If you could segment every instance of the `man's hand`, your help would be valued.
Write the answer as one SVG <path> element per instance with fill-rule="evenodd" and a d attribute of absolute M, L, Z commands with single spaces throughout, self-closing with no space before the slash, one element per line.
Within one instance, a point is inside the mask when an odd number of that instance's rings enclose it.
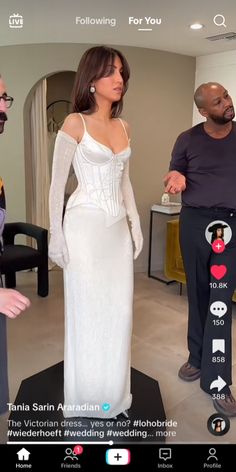
<path fill-rule="evenodd" d="M 15 318 L 23 311 L 30 306 L 30 300 L 19 292 L 15 290 L 11 289 L 0 288 L 0 313 L 4 313 L 7 317 L 11 318 Z"/>
<path fill-rule="evenodd" d="M 174 170 L 169 172 L 168 173 L 164 178 L 164 182 L 166 186 L 165 188 L 165 192 L 168 193 L 172 194 L 176 194 L 185 190 L 186 188 L 186 177 L 179 172 Z"/>

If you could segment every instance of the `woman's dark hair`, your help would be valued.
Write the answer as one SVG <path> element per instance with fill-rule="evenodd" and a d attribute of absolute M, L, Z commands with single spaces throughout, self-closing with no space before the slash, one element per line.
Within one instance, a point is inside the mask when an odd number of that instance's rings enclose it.
<path fill-rule="evenodd" d="M 217 239 L 218 239 L 217 233 L 217 229 L 213 229 L 215 230 L 212 232 L 211 243 L 211 244 Z M 222 233 L 220 237 L 221 240 L 224 241 L 224 229 L 221 227 L 217 228 L 220 229 L 221 229 Z"/>
<path fill-rule="evenodd" d="M 82 112 L 88 114 L 93 113 L 96 109 L 96 101 L 93 93 L 90 92 L 90 86 L 96 81 L 103 77 L 107 76 L 112 72 L 112 68 L 108 70 L 109 66 L 114 64 L 115 57 L 119 57 L 122 63 L 123 91 L 122 96 L 120 100 L 112 104 L 111 113 L 111 117 L 114 118 L 120 115 L 123 107 L 123 97 L 127 90 L 130 71 L 127 61 L 121 52 L 112 48 L 104 46 L 97 46 L 89 49 L 84 53 L 80 61 L 76 75 L 72 95 L 72 104 L 74 112 Z"/>

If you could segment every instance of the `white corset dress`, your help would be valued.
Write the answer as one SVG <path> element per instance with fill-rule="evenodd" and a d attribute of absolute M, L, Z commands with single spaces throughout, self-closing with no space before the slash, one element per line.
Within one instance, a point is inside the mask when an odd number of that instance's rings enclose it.
<path fill-rule="evenodd" d="M 112 224 L 125 216 L 126 212 L 121 191 L 121 183 L 123 170 L 126 163 L 130 156 L 131 152 L 130 145 L 115 155 L 111 149 L 95 140 L 85 129 L 82 139 L 77 147 L 73 161 L 73 167 L 79 183 L 78 187 L 70 197 L 67 204 L 67 210 L 77 205 L 93 206 L 102 209 L 106 214 L 106 226 Z"/>
<path fill-rule="evenodd" d="M 96 418 L 111 418 L 130 408 L 132 397 L 130 391 L 130 353 L 132 326 L 133 288 L 133 248 L 121 192 L 121 182 L 123 169 L 130 155 L 130 147 L 115 155 L 109 148 L 93 139 L 86 130 L 76 150 L 73 162 L 79 185 L 68 201 L 63 224 L 64 233 L 69 255 L 69 262 L 64 271 L 65 317 L 64 395 L 64 417 L 82 416 Z"/>

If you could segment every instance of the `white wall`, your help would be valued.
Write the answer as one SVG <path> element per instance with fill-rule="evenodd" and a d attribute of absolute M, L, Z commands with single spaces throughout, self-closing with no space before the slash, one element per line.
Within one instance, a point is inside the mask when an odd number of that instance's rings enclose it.
<path fill-rule="evenodd" d="M 195 89 L 202 83 L 211 82 L 218 82 L 224 86 L 229 92 L 233 100 L 235 106 L 236 108 L 236 50 L 227 52 L 196 57 L 196 66 Z M 195 105 L 194 104 L 193 117 L 193 125 L 203 121 L 203 117 L 199 113 Z"/>

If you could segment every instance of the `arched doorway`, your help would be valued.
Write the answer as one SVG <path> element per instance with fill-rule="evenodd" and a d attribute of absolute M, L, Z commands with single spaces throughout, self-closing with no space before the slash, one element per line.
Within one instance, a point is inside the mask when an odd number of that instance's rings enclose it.
<path fill-rule="evenodd" d="M 48 229 L 49 225 L 48 210 L 48 196 L 50 183 L 52 159 L 55 137 L 65 118 L 71 110 L 71 95 L 75 74 L 73 71 L 60 71 L 42 78 L 38 81 L 30 91 L 25 102 L 24 111 L 25 164 L 26 184 L 26 217 L 27 221 L 44 227 Z"/>

